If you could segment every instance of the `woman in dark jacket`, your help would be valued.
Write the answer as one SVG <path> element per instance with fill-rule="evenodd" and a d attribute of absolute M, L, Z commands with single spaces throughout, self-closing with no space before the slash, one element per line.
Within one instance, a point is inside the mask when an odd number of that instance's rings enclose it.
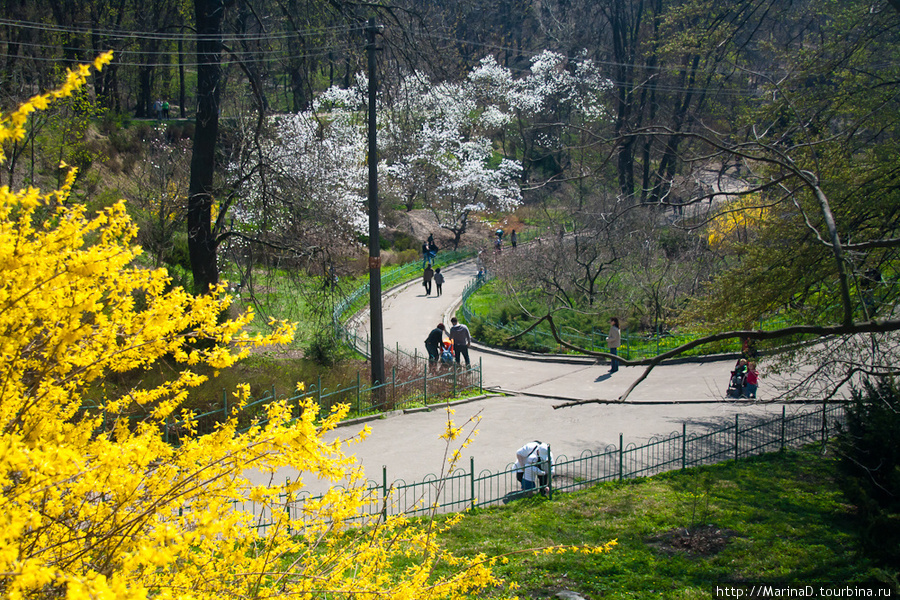
<path fill-rule="evenodd" d="M 429 334 L 425 341 L 425 346 L 429 356 L 429 360 L 433 363 L 438 363 L 440 356 L 440 348 L 442 344 L 444 335 L 446 329 L 444 323 L 439 323 Z"/>

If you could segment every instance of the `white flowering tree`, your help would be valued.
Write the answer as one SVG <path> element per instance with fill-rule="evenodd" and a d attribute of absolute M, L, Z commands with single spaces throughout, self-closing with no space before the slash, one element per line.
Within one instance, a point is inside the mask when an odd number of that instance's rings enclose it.
<path fill-rule="evenodd" d="M 416 74 L 403 79 L 397 96 L 403 99 L 403 111 L 389 113 L 396 118 L 387 120 L 384 127 L 385 146 L 389 149 L 384 169 L 389 190 L 404 198 L 408 206 L 411 195 L 416 194 L 425 206 L 433 212 L 441 228 L 454 235 L 454 247 L 458 247 L 462 235 L 467 231 L 470 215 L 475 212 L 513 210 L 522 200 L 518 181 L 522 172 L 519 164 L 495 152 L 490 138 L 491 124 L 484 117 L 496 118 L 496 107 L 480 105 L 473 87 L 467 82 L 434 84 L 424 75 Z"/>
<path fill-rule="evenodd" d="M 286 310 L 295 319 L 304 307 L 313 308 L 312 321 L 318 323 L 318 332 L 305 331 L 302 343 L 309 343 L 330 330 L 331 308 L 340 293 L 335 283 L 344 276 L 361 248 L 359 238 L 367 229 L 367 218 L 362 206 L 366 195 L 365 135 L 352 113 L 336 110 L 325 113 L 313 111 L 273 116 L 266 122 L 266 136 L 245 136 L 248 146 L 231 166 L 233 179 L 241 182 L 229 211 L 230 224 L 226 249 L 231 258 L 232 281 L 240 281 L 243 300 L 252 304 L 262 319 L 274 316 L 273 307 L 282 318 Z M 308 301 L 275 308 L 266 300 L 267 289 L 288 284 L 285 274 L 294 274 L 290 293 L 296 297 L 313 295 Z M 322 285 L 313 285 L 306 274 L 322 274 Z M 318 297 L 319 289 L 329 290 L 330 302 Z"/>
<path fill-rule="evenodd" d="M 401 78 L 393 89 L 379 98 L 379 148 L 383 190 L 408 208 L 421 204 L 433 212 L 442 228 L 452 233 L 457 247 L 473 212 L 503 212 L 513 210 L 522 201 L 520 183 L 531 152 L 518 155 L 515 144 L 505 149 L 506 130 L 522 130 L 516 120 L 538 121 L 544 133 L 526 135 L 532 147 L 538 139 L 543 147 L 561 148 L 565 141 L 556 116 L 576 114 L 585 120 L 599 120 L 604 114 L 599 98 L 606 83 L 590 61 L 568 61 L 562 55 L 546 52 L 534 58 L 531 72 L 520 79 L 488 57 L 466 78 L 457 82 L 433 82 L 426 74 L 413 73 Z M 368 80 L 360 74 L 349 89 L 332 88 L 316 100 L 311 112 L 272 118 L 270 135 L 257 149 L 262 159 L 250 171 L 241 201 L 235 207 L 236 220 L 257 239 L 281 248 L 302 239 L 307 252 L 348 242 L 365 231 L 366 222 L 362 207 L 366 186 L 366 148 L 364 111 Z"/>
<path fill-rule="evenodd" d="M 296 252 L 306 252 L 321 246 L 348 240 L 365 231 L 366 221 L 363 205 L 365 194 L 365 138 L 347 113 L 339 112 L 323 117 L 310 112 L 275 116 L 270 122 L 271 135 L 261 143 L 260 152 L 262 159 L 246 180 L 241 199 L 234 204 L 233 216 L 254 239 L 291 248 Z"/>
<path fill-rule="evenodd" d="M 418 73 L 402 79 L 396 93 L 402 111 L 396 105 L 383 129 L 387 159 L 385 167 L 389 188 L 410 208 L 416 198 L 434 213 L 441 227 L 453 233 L 455 246 L 466 231 L 472 212 L 500 212 L 512 210 L 521 202 L 520 183 L 528 178 L 528 168 L 548 155 L 556 165 L 561 165 L 569 131 L 567 124 L 576 124 L 581 130 L 586 123 L 603 121 L 606 115 L 601 101 L 602 93 L 609 88 L 609 82 L 600 76 L 597 68 L 590 60 L 570 61 L 558 53 L 544 52 L 534 58 L 530 72 L 518 78 L 489 56 L 461 82 L 432 83 L 426 75 Z"/>
<path fill-rule="evenodd" d="M 598 66 L 588 58 L 572 60 L 557 52 L 545 51 L 533 57 L 530 71 L 517 79 L 509 69 L 498 64 L 493 56 L 485 57 L 477 68 L 470 73 L 468 82 L 484 108 L 482 119 L 485 124 L 494 127 L 494 136 L 502 142 L 504 154 L 521 159 L 523 180 L 528 180 L 533 166 L 544 163 L 555 176 L 567 166 L 567 147 L 571 145 L 583 145 L 585 141 L 576 139 L 574 132 L 584 133 L 594 124 L 601 124 L 609 119 L 602 99 L 613 84 L 601 75 Z"/>

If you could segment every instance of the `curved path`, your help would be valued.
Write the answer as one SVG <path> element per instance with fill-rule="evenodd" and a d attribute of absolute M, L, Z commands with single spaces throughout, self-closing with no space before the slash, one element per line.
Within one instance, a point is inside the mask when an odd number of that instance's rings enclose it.
<path fill-rule="evenodd" d="M 734 422 L 734 415 L 781 415 L 782 404 L 723 400 L 733 359 L 700 363 L 687 363 L 658 366 L 630 395 L 628 403 L 615 402 L 644 368 L 620 366 L 618 373 L 610 374 L 607 366 L 585 358 L 573 364 L 554 362 L 476 347 L 469 351 L 473 362 L 482 362 L 485 387 L 504 391 L 508 393 L 453 405 L 453 420 L 458 426 L 475 416 L 480 416 L 477 437 L 463 452 L 466 469 L 472 456 L 476 469 L 502 470 L 515 460 L 515 450 L 527 441 L 538 439 L 550 443 L 556 455 L 578 456 L 583 450 L 602 450 L 611 444 L 618 445 L 620 432 L 626 445 L 680 430 L 685 422 L 689 432 L 698 432 Z M 399 478 L 409 482 L 422 480 L 427 474 L 440 474 L 445 466 L 445 443 L 439 438 L 447 426 L 447 411 L 436 407 L 431 410 L 392 414 L 367 422 L 373 431 L 366 441 L 348 448 L 362 463 L 369 478 L 381 482 L 382 466 L 387 468 L 388 483 Z M 424 337 L 439 322 L 447 323 L 461 301 L 462 289 L 476 275 L 473 261 L 442 269 L 446 279 L 441 297 L 425 296 L 420 280 L 387 292 L 383 300 L 384 345 L 424 353 Z M 585 400 L 604 399 L 611 403 L 596 403 L 553 409 L 567 400 Z M 761 378 L 759 397 L 773 396 L 770 379 Z M 353 424 L 341 427 L 338 436 L 354 435 L 363 425 Z M 366 318 L 357 324 L 363 336 L 369 328 Z M 800 408 L 788 405 L 788 414 Z M 278 473 L 282 481 L 291 473 Z"/>

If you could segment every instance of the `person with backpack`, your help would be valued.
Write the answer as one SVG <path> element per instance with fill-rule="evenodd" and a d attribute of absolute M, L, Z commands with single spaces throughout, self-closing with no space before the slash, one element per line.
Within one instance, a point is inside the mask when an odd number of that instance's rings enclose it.
<path fill-rule="evenodd" d="M 540 485 L 542 494 L 549 481 L 549 476 L 552 471 L 552 461 L 549 445 L 537 440 L 526 444 L 516 451 L 517 480 L 521 483 L 521 487 L 523 492 L 535 489 Z"/>
<path fill-rule="evenodd" d="M 436 296 L 442 296 L 442 285 L 445 280 L 444 276 L 441 272 L 441 268 L 437 267 L 434 271 L 433 279 L 435 284 L 436 290 Z"/>

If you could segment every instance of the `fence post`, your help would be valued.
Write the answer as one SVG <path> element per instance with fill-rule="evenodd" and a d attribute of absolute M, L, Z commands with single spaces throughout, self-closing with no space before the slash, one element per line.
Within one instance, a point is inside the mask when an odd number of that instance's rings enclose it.
<path fill-rule="evenodd" d="M 424 404 L 427 406 L 428 399 L 427 394 L 428 369 L 428 362 L 426 362 L 424 368 L 423 386 L 423 390 Z"/>
<path fill-rule="evenodd" d="M 452 391 L 454 399 L 457 395 L 457 369 L 455 365 L 451 365 L 452 375 Z"/>
<path fill-rule="evenodd" d="M 735 414 L 735 431 L 734 454 L 734 458 L 736 462 L 739 457 L 739 415 Z"/>
<path fill-rule="evenodd" d="M 290 520 L 291 516 L 290 509 L 291 496 L 289 490 L 285 494 L 285 510 L 287 518 L 287 532 L 290 536 L 291 532 Z M 286 478 L 286 489 L 288 489 L 290 485 L 290 478 Z"/>
<path fill-rule="evenodd" d="M 619 480 L 621 481 L 623 478 L 623 435 L 620 431 L 619 442 Z"/>
<path fill-rule="evenodd" d="M 223 401 L 223 408 L 225 417 L 227 418 L 228 414 L 228 405 L 227 392 L 225 388 L 224 387 L 222 391 Z"/>
<path fill-rule="evenodd" d="M 392 368 L 392 403 L 396 402 L 396 366 L 395 366 L 393 367 Z"/>
<path fill-rule="evenodd" d="M 823 401 L 822 410 L 822 443 L 823 449 L 827 442 L 827 401 Z"/>
<path fill-rule="evenodd" d="M 357 373 L 356 390 L 356 401 L 357 415 L 361 414 L 361 386 L 360 373 L 358 369 Z"/>
<path fill-rule="evenodd" d="M 322 387 L 322 381 L 321 374 L 319 374 L 317 380 L 317 389 L 316 387 L 317 395 L 317 404 L 321 409 Z"/>
<path fill-rule="evenodd" d="M 548 496 L 549 500 L 553 500 L 553 465 L 551 447 L 548 443 L 547 471 L 548 475 Z"/>
<path fill-rule="evenodd" d="M 479 356 L 479 393 L 483 393 L 483 358 Z"/>
<path fill-rule="evenodd" d="M 783 405 L 782 409 L 781 426 L 781 442 L 780 451 L 783 453 L 785 449 L 786 439 L 786 406 Z"/>
<path fill-rule="evenodd" d="M 470 486 L 471 508 L 473 511 L 476 507 L 475 484 L 474 465 L 474 457 L 470 456 Z"/>
<path fill-rule="evenodd" d="M 383 465 L 382 480 L 382 517 L 383 521 L 386 521 L 387 517 L 388 489 L 387 486 L 387 472 L 386 465 Z"/>
<path fill-rule="evenodd" d="M 682 470 L 686 469 L 686 422 L 683 422 L 682 427 Z"/>

